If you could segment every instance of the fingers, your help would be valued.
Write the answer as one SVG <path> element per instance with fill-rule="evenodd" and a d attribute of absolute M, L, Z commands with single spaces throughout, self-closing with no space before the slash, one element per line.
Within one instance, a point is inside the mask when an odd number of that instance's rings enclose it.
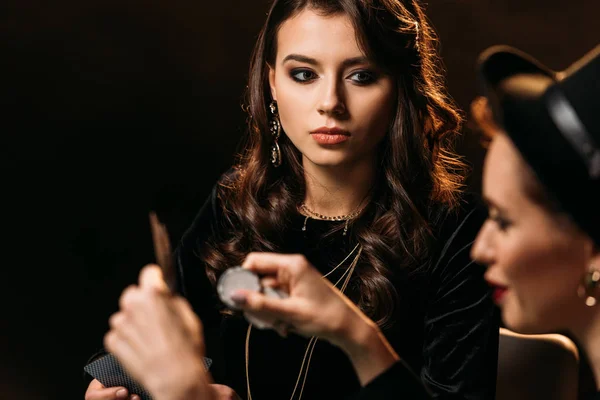
<path fill-rule="evenodd" d="M 185 326 L 192 331 L 196 331 L 199 332 L 200 336 L 203 337 L 203 326 L 200 320 L 193 310 L 191 306 L 185 298 L 178 296 L 175 297 L 173 297 L 171 301 L 176 313 L 181 317 L 183 321 Z"/>
<path fill-rule="evenodd" d="M 155 290 L 162 293 L 169 293 L 168 287 L 164 279 L 162 271 L 160 267 L 156 265 L 151 264 L 144 267 L 141 271 L 139 277 L 139 284 L 140 288 L 147 290 Z"/>
<path fill-rule="evenodd" d="M 119 307 L 121 310 L 125 310 L 132 306 L 134 304 L 136 297 L 137 299 L 137 295 L 136 293 L 138 289 L 136 285 L 130 285 L 123 291 L 119 299 Z"/>
<path fill-rule="evenodd" d="M 267 313 L 278 317 L 294 315 L 296 310 L 295 305 L 287 299 L 282 299 L 265 296 L 264 294 L 258 292 L 245 290 L 237 290 L 232 297 L 240 307 L 246 311 L 250 311 L 254 313 Z"/>
<path fill-rule="evenodd" d="M 274 288 L 279 286 L 279 283 L 276 278 L 269 276 L 261 279 L 261 284 L 263 287 L 267 287 Z"/>
<path fill-rule="evenodd" d="M 216 395 L 218 400 L 240 400 L 240 398 L 236 393 L 234 390 L 227 386 L 219 384 L 211 384 L 211 387 L 213 391 Z"/>
<path fill-rule="evenodd" d="M 139 330 L 130 315 L 128 315 L 124 312 L 117 312 L 109 317 L 109 322 L 110 332 L 117 334 L 120 341 L 126 341 L 130 347 L 136 347 L 143 346 L 143 341 L 141 336 Z"/>
<path fill-rule="evenodd" d="M 105 348 L 116 356 L 126 369 L 129 370 L 129 365 L 134 365 L 140 362 L 139 355 L 139 351 L 132 347 L 132 341 L 115 330 L 109 330 L 104 337 L 103 343 Z"/>
<path fill-rule="evenodd" d="M 268 297 L 260 293 L 246 290 L 236 290 L 233 295 L 232 298 L 244 312 L 245 318 L 258 329 L 274 328 L 281 336 L 286 337 L 289 329 L 289 325 L 283 321 L 287 319 L 293 319 L 295 314 L 295 307 L 287 301 L 289 299 L 280 299 Z"/>
<path fill-rule="evenodd" d="M 273 329 L 282 337 L 287 337 L 292 327 L 291 325 L 281 320 L 276 320 L 273 324 Z"/>
<path fill-rule="evenodd" d="M 169 290 L 164 280 L 160 267 L 153 265 L 147 265 L 140 271 L 139 280 L 139 286 L 133 285 L 128 286 L 123 292 L 119 300 L 119 306 L 122 310 L 127 308 L 130 304 L 134 303 L 140 299 L 139 293 L 139 289 L 146 290 L 153 290 L 158 293 L 169 293 Z"/>
<path fill-rule="evenodd" d="M 310 265 L 303 255 L 285 255 L 273 253 L 259 253 L 255 252 L 249 254 L 246 258 L 242 266 L 260 274 L 277 274 L 281 272 L 281 270 L 286 270 L 293 275 L 299 273 Z"/>
<path fill-rule="evenodd" d="M 164 296 L 164 292 L 159 292 L 163 289 L 156 289 L 156 285 L 157 283 L 152 280 L 158 279 L 154 271 L 147 270 L 141 278 L 144 279 L 145 290 L 142 286 L 131 285 L 124 290 L 119 300 L 119 309 L 132 317 L 140 316 L 144 318 L 146 313 L 151 312 L 157 312 L 159 305 L 169 298 L 171 296 Z"/>
<path fill-rule="evenodd" d="M 85 400 L 124 400 L 128 399 L 135 400 L 135 396 L 139 400 L 139 396 L 135 395 L 130 398 L 127 389 L 123 387 L 115 387 L 105 388 L 98 380 L 94 379 L 90 384 L 87 389 L 85 395 Z"/>

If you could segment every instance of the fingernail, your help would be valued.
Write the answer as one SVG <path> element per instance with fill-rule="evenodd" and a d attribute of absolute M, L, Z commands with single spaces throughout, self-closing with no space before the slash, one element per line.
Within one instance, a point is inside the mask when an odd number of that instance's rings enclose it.
<path fill-rule="evenodd" d="M 137 395 L 133 395 L 132 397 L 131 395 L 131 400 L 140 400 L 140 397 Z"/>
<path fill-rule="evenodd" d="M 242 305 L 246 303 L 247 299 L 245 293 L 235 292 L 231 295 L 231 300 L 237 304 Z"/>
<path fill-rule="evenodd" d="M 120 398 L 127 398 L 128 394 L 127 390 L 125 389 L 121 389 L 116 392 L 116 396 Z"/>

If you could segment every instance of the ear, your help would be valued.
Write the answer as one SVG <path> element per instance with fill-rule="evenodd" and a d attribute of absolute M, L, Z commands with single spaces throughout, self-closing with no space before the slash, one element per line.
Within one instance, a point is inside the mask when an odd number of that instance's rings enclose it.
<path fill-rule="evenodd" d="M 269 80 L 269 84 L 271 92 L 272 100 L 277 101 L 276 89 L 275 80 L 275 68 L 268 64 L 267 63 L 267 67 L 269 68 L 269 75 L 268 73 Z"/>

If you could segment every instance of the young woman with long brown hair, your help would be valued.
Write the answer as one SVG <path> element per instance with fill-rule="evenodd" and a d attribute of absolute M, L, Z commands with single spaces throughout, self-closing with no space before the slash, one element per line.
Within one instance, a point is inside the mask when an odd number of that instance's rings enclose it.
<path fill-rule="evenodd" d="M 461 124 L 461 116 L 445 91 L 434 33 L 416 0 L 274 0 L 252 56 L 248 89 L 249 132 L 238 165 L 221 178 L 177 248 L 178 288 L 202 321 L 213 379 L 249 399 L 342 398 L 357 392 L 400 359 L 417 372 L 435 398 L 491 399 L 495 391 L 498 325 L 488 289 L 481 277 L 482 270 L 471 263 L 468 251 L 484 215 L 461 193 L 465 167 L 452 149 Z M 317 271 L 331 282 L 328 288 L 346 302 L 330 315 L 358 315 L 346 331 L 368 325 L 365 343 L 377 343 L 367 353 L 351 354 L 335 334 L 292 327 L 299 335 L 279 335 L 271 329 L 257 329 L 240 313 L 232 313 L 217 299 L 215 286 L 219 277 L 230 268 L 242 264 L 250 252 L 301 254 L 309 271 Z M 112 329 L 107 338 L 108 348 L 126 358 L 119 345 L 129 327 L 126 308 L 110 321 Z M 102 388 L 95 382 L 87 398 L 99 398 Z M 308 318 L 318 318 L 320 309 L 316 306 Z"/>

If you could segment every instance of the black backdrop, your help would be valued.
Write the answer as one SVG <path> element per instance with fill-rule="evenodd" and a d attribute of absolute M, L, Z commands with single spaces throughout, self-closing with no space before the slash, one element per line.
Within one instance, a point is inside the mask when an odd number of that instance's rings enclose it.
<path fill-rule="evenodd" d="M 147 216 L 149 209 L 156 209 L 177 241 L 219 174 L 231 164 L 238 141 L 244 130 L 245 116 L 240 108 L 251 47 L 267 10 L 266 0 L 220 2 L 175 0 L 167 2 L 130 0 L 31 2 L 7 0 L 0 6 L 0 108 L 3 252 L 1 287 L 2 314 L 0 325 L 0 398 L 5 399 L 83 399 L 81 372 L 85 361 L 99 346 L 122 289 L 135 281 L 139 268 L 153 259 Z M 597 17 L 600 13 L 600 1 L 572 0 L 568 4 L 554 0 L 431 0 L 427 12 L 439 33 L 451 93 L 464 110 L 475 95 L 474 64 L 477 54 L 491 44 L 506 43 L 532 53 L 552 68 L 561 69 L 593 47 L 600 39 Z M 475 137 L 466 129 L 459 149 L 474 166 L 470 186 L 478 191 L 482 152 Z"/>

